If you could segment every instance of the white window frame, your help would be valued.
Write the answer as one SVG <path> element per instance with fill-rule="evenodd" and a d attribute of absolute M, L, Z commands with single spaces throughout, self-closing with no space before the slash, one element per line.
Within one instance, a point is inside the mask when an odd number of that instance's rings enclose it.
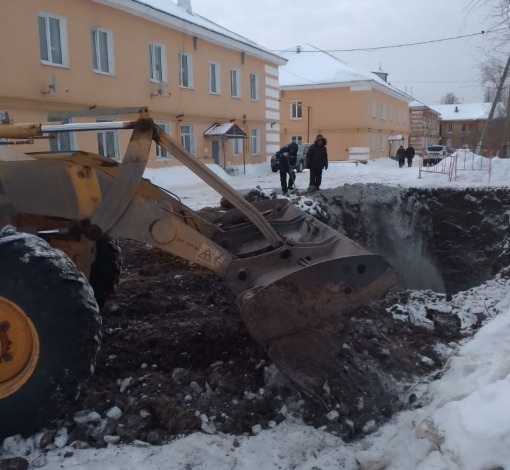
<path fill-rule="evenodd" d="M 299 120 L 303 119 L 303 102 L 301 101 L 294 101 L 290 103 L 290 119 L 293 120 Z M 299 116 L 299 110 L 301 114 L 301 116 Z"/>
<path fill-rule="evenodd" d="M 251 73 L 250 76 L 250 96 L 252 101 L 259 101 L 260 97 L 259 90 L 259 75 L 255 73 Z M 252 83 L 252 79 L 253 77 L 254 81 Z"/>
<path fill-rule="evenodd" d="M 154 42 L 150 42 L 149 45 L 150 76 L 151 82 L 156 83 L 168 83 L 167 67 L 166 48 L 164 44 Z M 155 60 L 155 48 L 160 48 L 161 52 L 161 80 L 156 79 Z"/>
<path fill-rule="evenodd" d="M 105 75 L 114 76 L 115 74 L 114 52 L 113 37 L 113 31 L 103 28 L 93 27 L 90 29 L 91 39 L 93 32 L 96 32 L 96 40 L 94 45 L 97 59 L 98 67 L 100 67 L 101 60 L 100 60 L 99 33 L 105 33 L 107 38 L 108 62 L 108 72 L 103 71 L 99 68 L 96 68 L 93 62 L 93 71 L 98 74 Z M 93 61 L 93 55 L 92 57 L 92 63 Z"/>
<path fill-rule="evenodd" d="M 184 89 L 194 89 L 193 61 L 193 57 L 191 54 L 180 52 L 179 55 L 179 79 L 180 87 Z M 185 57 L 187 58 L 188 72 L 188 84 L 186 87 L 184 84 L 184 77 L 183 58 Z"/>
<path fill-rule="evenodd" d="M 50 151 L 62 152 L 66 151 L 70 151 L 72 152 L 77 150 L 77 141 L 75 132 L 69 132 L 70 149 L 61 149 L 61 141 L 60 137 L 64 133 L 58 133 L 54 134 L 58 138 L 50 140 Z M 62 122 L 65 124 L 71 124 L 74 122 L 73 118 L 64 118 L 52 119 L 48 118 L 48 122 Z M 56 149 L 52 148 L 52 142 L 56 142 Z M 1 111 L 0 114 L 1 116 Z"/>
<path fill-rule="evenodd" d="M 376 150 L 376 134 L 374 133 L 370 133 L 371 140 L 370 145 L 371 152 L 375 152 Z"/>
<path fill-rule="evenodd" d="M 397 108 L 396 111 L 396 122 L 399 123 L 400 123 L 400 108 Z"/>
<path fill-rule="evenodd" d="M 253 129 L 251 129 L 251 151 L 252 155 L 260 155 L 260 130 L 257 128 Z"/>
<path fill-rule="evenodd" d="M 453 133 L 453 124 L 447 124 L 447 133 Z"/>
<path fill-rule="evenodd" d="M 389 110 L 389 119 L 392 123 L 393 119 L 393 107 L 390 107 Z"/>
<path fill-rule="evenodd" d="M 299 145 L 303 143 L 303 139 L 302 135 L 296 135 L 291 137 L 291 142 L 294 142 L 298 144 Z"/>
<path fill-rule="evenodd" d="M 381 118 L 382 120 L 386 120 L 386 105 L 385 103 L 381 103 Z"/>
<path fill-rule="evenodd" d="M 243 144 L 243 139 L 238 138 L 234 138 L 233 140 L 232 138 L 233 152 L 233 156 L 235 157 L 242 156 L 243 154 L 243 148 L 244 142 Z"/>
<path fill-rule="evenodd" d="M 97 131 L 97 135 L 102 134 L 103 136 L 103 145 L 107 144 L 106 143 L 106 134 L 109 132 L 113 133 L 114 139 L 114 143 L 115 155 L 114 160 L 119 161 L 121 160 L 120 154 L 119 135 L 117 130 L 100 130 L 102 131 Z M 116 122 L 116 119 L 99 119 L 95 122 Z M 99 147 L 99 137 L 98 140 L 98 153 L 105 156 L 104 153 L 101 153 Z"/>
<path fill-rule="evenodd" d="M 7 110 L 0 110 L 0 125 L 2 125 L 2 121 L 5 119 L 6 119 L 8 112 Z M 8 139 L 6 138 L 0 138 L 0 142 L 3 143 L 4 143 L 8 142 Z M 3 144 L 2 147 L 4 146 Z"/>
<path fill-rule="evenodd" d="M 185 123 L 181 123 L 180 125 L 181 145 L 186 149 L 193 155 L 197 154 L 196 153 L 195 142 L 194 126 L 193 124 Z M 185 136 L 189 136 L 190 140 L 190 148 L 188 149 L 186 148 L 185 141 Z M 187 133 L 183 133 L 183 129 L 184 125 L 189 127 L 189 132 Z"/>
<path fill-rule="evenodd" d="M 377 118 L 377 100 L 373 99 L 372 104 L 372 116 L 374 119 Z"/>
<path fill-rule="evenodd" d="M 67 33 L 67 21 L 65 17 L 41 11 L 38 11 L 37 16 L 38 16 L 37 21 L 38 21 L 37 28 L 38 34 L 40 39 L 39 26 L 39 17 L 40 17 L 45 19 L 47 48 L 48 52 L 48 60 L 44 60 L 40 51 L 41 64 L 65 68 L 69 68 L 69 59 Z M 59 21 L 60 35 L 60 43 L 62 59 L 62 64 L 56 63 L 52 61 L 51 46 L 51 42 L 49 28 L 49 19 L 51 18 Z"/>
<path fill-rule="evenodd" d="M 385 136 L 386 135 L 382 134 L 380 136 L 380 151 L 382 152 L 386 150 L 386 141 Z"/>
<path fill-rule="evenodd" d="M 230 71 L 230 83 L 231 97 L 233 98 L 240 99 L 241 97 L 241 71 L 240 69 L 232 68 Z M 234 94 L 234 72 L 235 74 L 236 94 Z"/>
<path fill-rule="evenodd" d="M 221 66 L 219 62 L 214 61 L 210 61 L 209 64 L 209 93 L 215 95 L 221 95 Z M 213 73 L 212 68 L 213 64 L 215 68 L 214 76 L 215 74 L 216 86 L 216 91 L 212 91 L 212 81 Z"/>
<path fill-rule="evenodd" d="M 169 153 L 159 145 L 156 145 L 156 159 L 159 160 L 167 160 L 173 158 L 173 155 Z M 171 135 L 171 123 L 168 121 L 155 121 L 155 125 L 157 126 L 169 135 Z"/>

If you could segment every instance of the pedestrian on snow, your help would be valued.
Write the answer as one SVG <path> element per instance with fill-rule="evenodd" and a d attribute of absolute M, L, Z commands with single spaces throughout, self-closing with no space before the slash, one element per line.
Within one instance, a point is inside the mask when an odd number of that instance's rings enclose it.
<path fill-rule="evenodd" d="M 294 189 L 295 177 L 296 174 L 293 169 L 297 162 L 298 145 L 295 141 L 283 147 L 276 153 L 276 157 L 279 158 L 279 165 L 281 185 L 283 194 L 286 195 L 289 189 Z M 289 178 L 287 185 L 287 174 Z"/>
<path fill-rule="evenodd" d="M 401 145 L 397 152 L 397 154 L 396 156 L 399 163 L 399 167 L 401 168 L 405 166 L 406 156 L 406 152 L 405 148 Z"/>
<path fill-rule="evenodd" d="M 316 137 L 314 144 L 310 146 L 306 156 L 306 164 L 310 171 L 310 190 L 319 190 L 322 182 L 322 173 L 324 169 L 328 169 L 327 139 L 320 134 Z"/>
<path fill-rule="evenodd" d="M 406 154 L 408 165 L 408 167 L 412 167 L 412 162 L 414 157 L 416 153 L 414 147 L 410 146 L 406 149 Z"/>

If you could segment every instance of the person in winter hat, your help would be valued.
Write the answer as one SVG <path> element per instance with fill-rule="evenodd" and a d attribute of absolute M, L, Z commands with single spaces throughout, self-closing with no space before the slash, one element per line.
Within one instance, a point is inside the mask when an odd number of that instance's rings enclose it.
<path fill-rule="evenodd" d="M 295 177 L 296 174 L 293 170 L 297 162 L 298 145 L 295 141 L 283 147 L 276 153 L 276 157 L 279 158 L 279 165 L 281 185 L 283 194 L 286 195 L 289 189 L 294 189 Z M 287 185 L 287 174 L 289 178 Z"/>
<path fill-rule="evenodd" d="M 401 145 L 397 152 L 397 154 L 396 156 L 399 163 L 399 167 L 401 168 L 405 166 L 406 156 L 406 152 L 405 148 Z"/>
<path fill-rule="evenodd" d="M 306 164 L 310 171 L 310 189 L 314 188 L 315 190 L 319 190 L 322 182 L 322 173 L 324 169 L 328 170 L 328 163 L 327 140 L 323 135 L 319 134 L 316 138 L 314 144 L 310 146 L 306 156 Z"/>
<path fill-rule="evenodd" d="M 412 162 L 414 157 L 416 153 L 414 147 L 410 146 L 406 149 L 406 154 L 408 165 L 408 167 L 412 167 Z"/>

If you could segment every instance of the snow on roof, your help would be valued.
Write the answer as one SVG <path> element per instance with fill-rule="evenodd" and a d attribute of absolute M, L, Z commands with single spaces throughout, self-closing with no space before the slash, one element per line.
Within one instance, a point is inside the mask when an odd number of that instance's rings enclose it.
<path fill-rule="evenodd" d="M 169 19 L 179 20 L 202 29 L 206 33 L 218 35 L 226 39 L 235 41 L 238 45 L 255 49 L 265 55 L 267 59 L 272 59 L 274 63 L 283 64 L 285 61 L 280 56 L 258 44 L 211 21 L 206 18 L 199 15 L 192 11 L 188 11 L 171 0 L 93 0 L 131 13 L 139 15 L 160 23 L 166 23 L 167 26 L 176 27 L 175 22 L 171 25 Z M 139 8 L 141 6 L 149 7 L 147 9 Z M 186 30 L 185 24 L 182 29 Z"/>
<path fill-rule="evenodd" d="M 318 85 L 345 84 L 352 84 L 356 82 L 365 82 L 370 81 L 375 83 L 388 89 L 404 98 L 411 99 L 406 94 L 389 84 L 376 74 L 347 64 L 338 58 L 309 44 L 302 46 L 295 46 L 279 54 L 290 61 L 286 65 L 280 67 L 280 87 L 313 87 Z"/>
<path fill-rule="evenodd" d="M 456 121 L 479 120 L 487 120 L 492 104 L 490 103 L 465 103 L 461 104 L 435 105 L 428 106 L 435 111 L 440 113 L 442 121 Z"/>
<path fill-rule="evenodd" d="M 216 123 L 204 132 L 204 137 L 215 137 L 219 136 L 228 137 L 233 137 L 246 138 L 247 135 L 240 127 L 233 123 L 228 123 L 220 124 Z"/>

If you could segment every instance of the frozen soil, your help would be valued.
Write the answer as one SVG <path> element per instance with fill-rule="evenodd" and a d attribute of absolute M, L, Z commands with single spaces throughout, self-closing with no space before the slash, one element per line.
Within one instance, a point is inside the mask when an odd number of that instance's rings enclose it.
<path fill-rule="evenodd" d="M 211 434 L 221 432 L 237 435 L 257 433 L 283 421 L 301 422 L 325 429 L 349 441 L 371 431 L 392 414 L 410 406 L 420 406 L 416 396 L 409 391 L 417 376 L 429 375 L 444 363 L 444 358 L 436 353 L 436 343 L 456 341 L 461 338 L 460 324 L 453 315 L 450 327 L 427 328 L 394 318 L 390 307 L 408 302 L 409 293 L 404 292 L 351 312 L 343 321 L 343 328 L 338 339 L 343 345 L 337 359 L 335 379 L 329 380 L 322 397 L 310 398 L 300 392 L 271 364 L 261 347 L 250 338 L 238 314 L 234 298 L 215 275 L 193 264 L 137 242 L 123 240 L 124 273 L 116 294 L 106 306 L 103 315 L 104 339 L 95 374 L 84 388 L 77 402 L 70 404 L 62 422 L 70 433 L 69 441 L 102 448 L 110 440 L 127 443 L 142 441 L 155 445 L 199 430 Z M 86 423 L 76 423 L 75 414 L 85 410 L 97 412 L 103 419 L 92 419 Z M 122 412 L 109 419 L 106 412 L 117 406 Z"/>

